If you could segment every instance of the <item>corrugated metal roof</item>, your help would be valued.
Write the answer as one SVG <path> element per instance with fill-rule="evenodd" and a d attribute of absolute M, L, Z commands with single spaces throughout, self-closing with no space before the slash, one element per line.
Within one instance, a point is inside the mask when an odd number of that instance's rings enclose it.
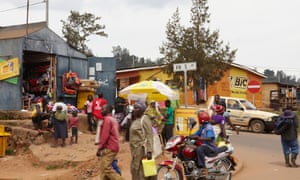
<path fill-rule="evenodd" d="M 259 76 L 263 78 L 267 78 L 267 76 L 266 76 L 262 73 L 259 72 L 254 69 L 252 69 L 246 66 L 239 64 L 235 63 L 231 63 L 230 65 L 235 67 L 238 68 L 251 72 L 254 74 L 257 74 L 255 75 Z"/>
<path fill-rule="evenodd" d="M 152 66 L 144 67 L 131 68 L 119 70 L 117 70 L 117 74 L 118 73 L 130 72 L 143 70 L 156 69 L 160 69 L 165 67 L 165 65 L 160 65 L 156 66 Z M 258 76 L 262 77 L 263 78 L 267 78 L 264 74 L 257 71 L 246 66 L 235 63 L 231 63 L 230 65 L 237 68 L 245 70 L 257 75 Z"/>
<path fill-rule="evenodd" d="M 131 72 L 145 70 L 156 69 L 160 69 L 165 67 L 165 65 L 158 65 L 156 66 L 149 66 L 143 67 L 129 68 L 124 69 L 120 70 L 115 71 L 118 73 Z"/>
<path fill-rule="evenodd" d="M 10 26 L 0 27 L 0 38 L 1 40 L 6 39 L 11 39 L 24 37 L 26 36 L 27 26 L 26 24 L 22 24 L 20 25 L 16 25 Z M 39 22 L 37 23 L 32 23 L 28 24 L 28 34 L 32 33 L 47 27 L 46 22 Z"/>

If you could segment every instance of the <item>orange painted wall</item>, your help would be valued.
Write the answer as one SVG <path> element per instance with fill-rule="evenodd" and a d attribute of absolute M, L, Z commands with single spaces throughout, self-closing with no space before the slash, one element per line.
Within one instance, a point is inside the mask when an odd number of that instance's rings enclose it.
<path fill-rule="evenodd" d="M 262 89 L 261 87 L 259 92 L 254 94 L 248 91 L 247 86 L 248 82 L 251 80 L 256 80 L 260 82 L 260 86 L 262 86 L 262 77 L 259 76 L 248 71 L 243 70 L 235 67 L 232 67 L 227 71 L 226 72 L 221 80 L 213 84 L 209 84 L 208 87 L 207 93 L 208 97 L 218 94 L 222 96 L 227 96 L 245 98 L 249 100 L 252 103 L 254 99 L 254 104 L 259 108 L 263 107 L 262 96 Z"/>
<path fill-rule="evenodd" d="M 225 72 L 223 78 L 213 84 L 208 84 L 207 89 L 207 97 L 214 96 L 212 95 L 218 94 L 222 96 L 226 96 L 237 97 L 245 98 L 252 102 L 254 98 L 254 104 L 259 108 L 263 107 L 262 88 L 260 90 L 258 93 L 253 94 L 247 90 L 247 83 L 251 80 L 257 80 L 260 84 L 262 86 L 262 77 L 250 72 L 246 70 L 237 68 L 238 67 L 231 66 L 229 70 Z M 142 70 L 135 73 L 139 75 L 137 81 L 145 80 L 150 77 L 150 75 L 159 79 L 163 82 L 171 78 L 165 75 L 159 68 L 155 70 Z M 193 91 L 188 88 L 187 93 L 188 101 L 187 105 L 195 105 L 195 103 Z M 182 90 L 180 93 L 180 101 L 181 105 L 184 105 L 184 93 Z M 136 82 L 129 82 L 129 85 Z M 120 72 L 117 77 L 121 75 Z M 243 83 L 236 83 L 241 82 Z"/>

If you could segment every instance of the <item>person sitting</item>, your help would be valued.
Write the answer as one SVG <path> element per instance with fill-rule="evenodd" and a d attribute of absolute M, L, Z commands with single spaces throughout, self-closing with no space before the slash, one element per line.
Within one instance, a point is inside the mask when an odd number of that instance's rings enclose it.
<path fill-rule="evenodd" d="M 205 156 L 209 157 L 213 157 L 217 155 L 219 153 L 227 150 L 227 147 L 225 146 L 218 148 L 215 143 L 215 134 L 211 123 L 210 122 L 210 118 L 208 113 L 203 111 L 198 114 L 199 127 L 198 131 L 194 134 L 194 136 L 198 136 L 202 142 L 202 145 L 198 146 L 197 146 L 196 150 L 197 158 L 197 166 L 201 168 L 206 168 L 205 163 Z"/>
<path fill-rule="evenodd" d="M 213 114 L 211 119 L 210 121 L 213 125 L 218 124 L 220 128 L 220 132 L 218 136 L 220 139 L 221 137 L 221 139 L 226 141 L 227 137 L 226 130 L 226 120 L 223 114 L 224 114 L 224 110 L 225 110 L 224 106 L 220 105 L 215 105 L 214 110 L 214 114 Z"/>
<path fill-rule="evenodd" d="M 34 128 L 38 130 L 40 135 L 40 132 L 44 129 L 43 122 L 45 120 L 49 119 L 50 117 L 51 116 L 47 113 L 43 112 L 42 104 L 41 102 L 43 101 L 39 100 L 38 100 L 36 104 L 34 104 L 31 118 L 32 118 L 32 122 L 34 126 Z"/>

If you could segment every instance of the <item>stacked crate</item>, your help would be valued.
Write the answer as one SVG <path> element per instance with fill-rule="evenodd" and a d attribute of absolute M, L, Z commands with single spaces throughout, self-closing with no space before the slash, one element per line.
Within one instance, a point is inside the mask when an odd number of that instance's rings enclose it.
<path fill-rule="evenodd" d="M 79 109 L 83 109 L 84 107 L 84 103 L 86 102 L 88 95 L 92 95 L 94 98 L 94 96 L 96 92 L 99 87 L 99 83 L 95 80 L 81 79 L 80 82 L 81 83 L 78 90 L 77 104 L 77 108 Z"/>

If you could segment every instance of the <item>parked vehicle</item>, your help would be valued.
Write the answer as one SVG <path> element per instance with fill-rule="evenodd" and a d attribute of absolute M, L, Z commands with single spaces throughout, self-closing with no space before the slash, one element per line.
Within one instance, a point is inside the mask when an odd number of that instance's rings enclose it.
<path fill-rule="evenodd" d="M 191 180 L 203 179 L 210 180 L 231 180 L 231 172 L 234 168 L 235 164 L 234 159 L 232 156 L 233 150 L 233 146 L 228 146 L 228 148 L 219 148 L 224 150 L 220 151 L 216 157 L 205 157 L 205 164 L 208 169 L 202 168 L 197 167 L 196 162 L 196 156 L 195 145 L 200 145 L 194 137 L 190 136 L 185 137 L 181 135 L 176 135 L 168 140 L 165 147 L 166 150 L 172 153 L 172 159 L 163 161 L 164 162 L 159 163 L 157 173 L 157 179 L 160 180 L 184 180 L 182 179 Z"/>
<path fill-rule="evenodd" d="M 246 99 L 242 98 L 226 97 L 222 96 L 221 95 L 220 100 L 225 102 L 226 106 L 226 110 L 230 115 L 229 121 L 233 126 L 237 126 L 246 127 L 254 132 L 259 133 L 266 132 L 270 132 L 274 130 L 275 124 L 279 117 L 279 115 L 274 113 L 259 110 L 250 102 Z M 210 112 L 210 106 L 212 105 L 214 101 L 214 97 L 211 97 L 208 102 L 208 108 Z"/>

